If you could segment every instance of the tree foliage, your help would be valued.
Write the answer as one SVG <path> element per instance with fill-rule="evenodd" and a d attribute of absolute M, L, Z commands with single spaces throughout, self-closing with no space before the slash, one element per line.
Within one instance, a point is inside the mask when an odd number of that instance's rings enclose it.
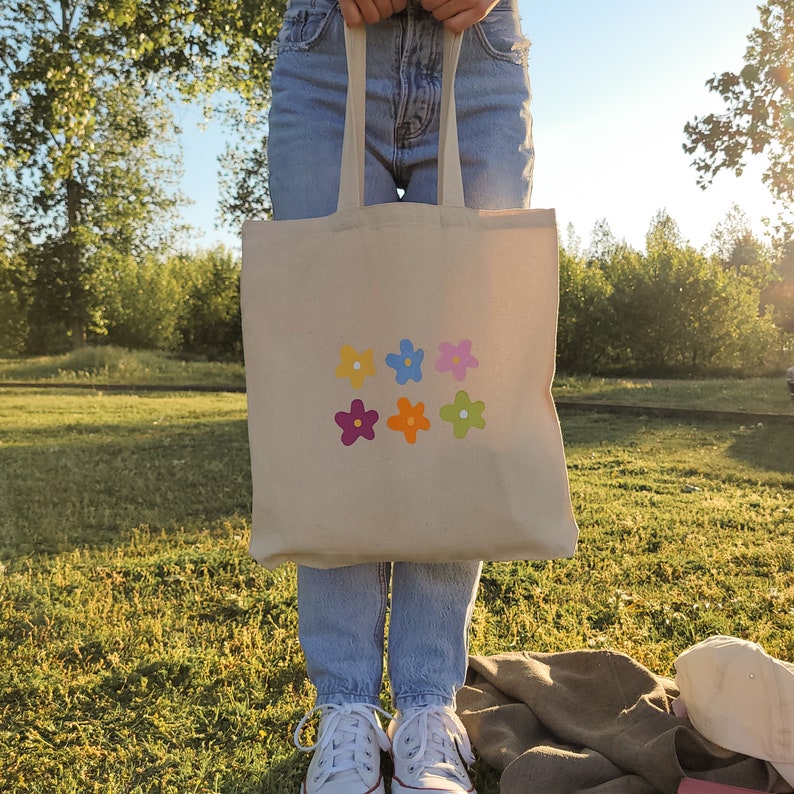
<path fill-rule="evenodd" d="M 599 372 L 609 365 L 611 314 L 612 310 L 609 301 L 611 289 L 602 269 L 586 262 L 581 256 L 563 249 L 560 253 L 559 321 L 557 339 L 557 364 L 560 369 L 569 372 Z"/>
<path fill-rule="evenodd" d="M 239 285 L 240 281 L 240 260 L 227 250 L 218 247 L 190 254 L 182 253 L 163 258 L 151 254 L 144 259 L 124 258 L 114 263 L 114 285 L 107 309 L 107 340 L 118 346 L 136 349 L 148 349 L 203 356 L 215 359 L 240 358 L 242 353 Z"/>
<path fill-rule="evenodd" d="M 711 236 L 711 248 L 714 258 L 722 268 L 748 279 L 757 288 L 762 289 L 779 278 L 775 264 L 773 250 L 757 238 L 751 228 L 749 219 L 744 211 L 737 205 L 733 205 L 722 222 L 717 224 Z"/>
<path fill-rule="evenodd" d="M 117 33 L 100 12 L 100 4 L 89 0 L 11 0 L 0 8 L 0 61 L 4 67 L 0 79 L 0 161 L 3 188 L 18 235 L 24 238 L 33 275 L 32 312 L 47 321 L 38 325 L 41 349 L 83 343 L 89 330 L 102 329 L 103 297 L 99 288 L 103 261 L 121 253 L 131 253 L 158 244 L 178 201 L 174 186 L 176 155 L 169 145 L 172 125 L 163 99 L 150 80 L 141 79 L 129 62 Z"/>
<path fill-rule="evenodd" d="M 683 240 L 677 225 L 667 213 L 661 211 L 651 223 L 644 252 L 635 251 L 612 235 L 604 221 L 596 225 L 588 256 L 560 251 L 560 313 L 558 339 L 558 367 L 564 372 L 641 374 L 647 376 L 676 376 L 720 372 L 759 373 L 776 366 L 782 333 L 770 317 L 759 314 L 759 289 L 752 279 L 727 267 L 718 259 L 696 250 Z"/>
<path fill-rule="evenodd" d="M 7 213 L 0 207 L 0 356 L 13 356 L 24 350 L 28 334 L 26 303 L 28 273 L 24 262 L 15 248 Z"/>
<path fill-rule="evenodd" d="M 759 24 L 750 32 L 743 66 L 738 73 L 728 72 L 713 76 L 706 84 L 710 90 L 720 96 L 726 106 L 723 114 L 711 114 L 695 119 L 686 125 L 685 132 L 688 142 L 683 146 L 686 152 L 693 155 L 700 185 L 706 187 L 720 171 L 727 170 L 741 174 L 749 156 L 763 153 L 769 159 L 763 180 L 787 212 L 794 204 L 794 0 L 768 0 L 759 8 L 760 16 Z"/>
<path fill-rule="evenodd" d="M 162 0 L 146 3 L 141 0 L 105 0 L 117 6 L 113 18 L 126 39 L 146 42 L 146 47 L 136 50 L 136 60 L 151 73 L 165 74 L 178 81 L 181 93 L 190 97 L 220 96 L 220 101 L 206 106 L 219 112 L 234 134 L 221 160 L 220 193 L 220 213 L 226 224 L 236 227 L 246 218 L 265 218 L 271 210 L 267 182 L 267 110 L 270 100 L 270 77 L 274 56 L 272 47 L 284 14 L 286 0 Z"/>
<path fill-rule="evenodd" d="M 175 188 L 179 155 L 171 137 L 176 128 L 168 111 L 168 100 L 178 92 L 193 98 L 224 89 L 249 102 L 267 90 L 271 61 L 270 44 L 277 30 L 283 8 L 281 0 L 265 3 L 248 0 L 8 0 L 0 5 L 0 199 L 5 199 L 19 243 L 26 252 L 32 277 L 29 311 L 47 320 L 36 325 L 41 349 L 81 343 L 89 332 L 101 332 L 106 326 L 108 266 L 132 255 L 141 258 L 167 241 L 173 215 L 181 200 Z"/>

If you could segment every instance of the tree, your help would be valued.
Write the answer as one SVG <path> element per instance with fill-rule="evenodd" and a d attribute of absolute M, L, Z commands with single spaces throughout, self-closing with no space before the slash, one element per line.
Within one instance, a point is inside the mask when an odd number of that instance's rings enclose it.
<path fill-rule="evenodd" d="M 128 41 L 141 40 L 148 43 L 147 50 L 135 55 L 150 73 L 165 74 L 178 81 L 180 93 L 191 98 L 203 97 L 207 112 L 218 112 L 235 134 L 221 159 L 220 210 L 225 223 L 236 228 L 246 218 L 263 218 L 269 214 L 270 204 L 267 181 L 267 111 L 270 100 L 270 78 L 274 56 L 272 45 L 280 27 L 287 0 L 159 0 L 155 3 L 138 0 L 105 0 L 119 6 L 113 19 Z M 215 109 L 208 98 L 212 95 L 225 97 Z"/>
<path fill-rule="evenodd" d="M 746 213 L 734 204 L 721 222 L 716 225 L 711 237 L 711 249 L 716 260 L 722 268 L 740 277 L 748 279 L 756 288 L 762 289 L 776 278 L 772 251 L 755 236 Z"/>
<path fill-rule="evenodd" d="M 197 253 L 186 270 L 185 302 L 179 327 L 182 339 L 182 351 L 188 353 L 200 353 L 213 358 L 242 357 L 242 345 L 240 301 L 240 261 L 229 251 L 220 246 L 210 250 Z"/>
<path fill-rule="evenodd" d="M 615 237 L 606 219 L 600 219 L 595 223 L 591 234 L 589 247 L 587 251 L 587 265 L 602 268 L 626 245 Z"/>
<path fill-rule="evenodd" d="M 102 329 L 101 267 L 104 260 L 157 244 L 179 200 L 174 188 L 177 157 L 168 144 L 173 127 L 163 99 L 153 82 L 140 79 L 126 57 L 119 37 L 101 14 L 100 3 L 89 0 L 11 0 L 0 9 L 0 147 L 3 187 L 15 225 L 32 242 L 33 310 L 42 321 L 36 327 L 50 329 L 33 346 L 62 347 L 69 338 L 73 346 L 84 343 L 88 331 Z"/>
<path fill-rule="evenodd" d="M 283 2 L 264 3 L 253 0 L 8 0 L 0 5 L 0 191 L 10 208 L 17 233 L 30 241 L 36 321 L 39 348 L 82 344 L 88 331 L 103 332 L 104 287 L 113 286 L 105 271 L 109 262 L 157 248 L 167 237 L 171 216 L 181 200 L 174 188 L 179 155 L 170 138 L 175 128 L 166 104 L 177 91 L 194 98 L 222 89 L 236 92 L 245 99 L 267 90 L 271 60 L 269 49 L 283 9 Z"/>
<path fill-rule="evenodd" d="M 610 346 L 611 311 L 609 303 L 610 287 L 601 268 L 588 264 L 583 257 L 562 248 L 559 255 L 559 317 L 557 337 L 557 366 L 560 371 L 590 373 L 603 371 L 609 362 Z"/>
<path fill-rule="evenodd" d="M 0 205 L 0 356 L 9 356 L 18 354 L 22 351 L 28 332 L 26 317 L 26 302 L 28 282 L 28 273 L 10 230 L 8 211 Z"/>
<path fill-rule="evenodd" d="M 758 292 L 747 279 L 738 279 L 683 241 L 676 223 L 663 211 L 654 218 L 647 235 L 645 254 L 624 255 L 612 261 L 606 274 L 612 286 L 610 305 L 614 322 L 612 346 L 616 352 L 616 363 L 623 368 L 648 375 L 701 373 L 717 370 L 752 371 L 763 366 L 777 339 L 777 332 L 769 319 L 758 317 Z"/>
<path fill-rule="evenodd" d="M 712 232 L 709 250 L 720 262 L 728 262 L 731 257 L 736 246 L 745 238 L 752 235 L 750 220 L 745 211 L 738 205 L 734 203 L 721 221 L 715 227 Z"/>
<path fill-rule="evenodd" d="M 743 68 L 737 73 L 725 72 L 708 80 L 706 86 L 724 100 L 727 109 L 721 114 L 710 114 L 686 124 L 685 132 L 688 142 L 683 146 L 686 152 L 693 156 L 700 186 L 705 188 L 722 169 L 741 175 L 748 155 L 765 154 L 769 162 L 763 180 L 786 212 L 794 203 L 794 0 L 769 0 L 759 8 L 760 22 L 749 34 Z"/>
<path fill-rule="evenodd" d="M 761 302 L 764 307 L 771 307 L 772 316 L 775 322 L 785 333 L 794 334 L 794 239 L 778 245 L 776 268 L 777 279 L 765 285 L 761 293 Z M 791 344 L 794 340 L 790 340 L 789 349 Z"/>
<path fill-rule="evenodd" d="M 113 281 L 113 288 L 106 291 L 105 315 L 107 339 L 110 344 L 124 348 L 140 350 L 146 349 L 173 352 L 179 351 L 181 346 L 179 324 L 185 301 L 185 274 L 172 266 L 171 260 L 153 253 L 140 257 L 118 255 L 107 269 Z"/>
<path fill-rule="evenodd" d="M 561 247 L 570 257 L 579 257 L 582 253 L 582 240 L 576 231 L 574 224 L 569 222 L 566 227 L 565 243 L 561 243 Z"/>

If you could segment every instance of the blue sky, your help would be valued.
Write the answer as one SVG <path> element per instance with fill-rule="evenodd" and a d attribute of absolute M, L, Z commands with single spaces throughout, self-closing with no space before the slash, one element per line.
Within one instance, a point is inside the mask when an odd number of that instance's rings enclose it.
<path fill-rule="evenodd" d="M 741 179 L 725 173 L 705 192 L 697 187 L 688 156 L 682 150 L 684 124 L 695 116 L 722 109 L 718 98 L 707 90 L 704 83 L 712 74 L 741 68 L 748 33 L 758 20 L 757 4 L 751 0 L 550 0 L 519 0 L 524 32 L 532 42 L 530 56 L 536 160 L 533 207 L 555 207 L 563 239 L 569 222 L 587 246 L 594 223 L 605 217 L 615 235 L 641 248 L 652 217 L 663 208 L 677 221 L 685 238 L 698 247 L 708 244 L 712 231 L 735 202 L 746 212 L 757 231 L 762 232 L 761 218 L 771 212 L 771 201 L 760 180 L 761 163 L 753 164 Z M 205 231 L 198 244 L 209 245 L 217 241 L 237 247 L 237 234 L 217 228 L 217 178 L 214 163 L 223 146 L 223 130 L 215 123 L 202 133 L 199 112 L 185 109 L 182 114 L 185 175 L 181 189 L 196 203 L 185 213 L 185 220 Z"/>

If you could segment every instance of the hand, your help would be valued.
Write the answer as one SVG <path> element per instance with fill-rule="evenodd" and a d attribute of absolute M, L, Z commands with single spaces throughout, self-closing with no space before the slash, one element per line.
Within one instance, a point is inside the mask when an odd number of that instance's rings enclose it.
<path fill-rule="evenodd" d="M 453 32 L 458 33 L 484 19 L 499 0 L 421 0 L 421 5 L 426 11 L 431 12 L 436 19 L 444 23 L 445 27 Z"/>
<path fill-rule="evenodd" d="M 340 9 L 345 21 L 349 26 L 354 27 L 364 24 L 374 24 L 404 10 L 407 5 L 407 0 L 339 0 Z"/>

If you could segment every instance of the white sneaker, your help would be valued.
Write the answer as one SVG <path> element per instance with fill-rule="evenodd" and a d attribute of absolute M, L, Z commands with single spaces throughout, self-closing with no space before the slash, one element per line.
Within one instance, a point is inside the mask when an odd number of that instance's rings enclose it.
<path fill-rule="evenodd" d="M 378 707 L 358 703 L 341 705 L 329 704 L 315 707 L 304 716 L 294 734 L 295 745 L 301 751 L 314 753 L 305 779 L 301 787 L 300 794 L 386 794 L 380 767 L 380 751 L 389 749 L 389 740 L 382 728 L 376 712 L 390 718 L 389 713 Z M 306 746 L 301 743 L 300 735 L 307 721 L 318 711 L 322 713 L 315 745 Z"/>
<path fill-rule="evenodd" d="M 390 724 L 387 732 L 392 741 L 392 751 L 394 762 L 394 772 L 391 790 L 392 794 L 409 794 L 413 792 L 442 792 L 446 794 L 476 794 L 465 767 L 474 761 L 471 745 L 464 727 L 453 710 L 448 707 L 434 706 L 407 710 L 397 714 Z"/>

